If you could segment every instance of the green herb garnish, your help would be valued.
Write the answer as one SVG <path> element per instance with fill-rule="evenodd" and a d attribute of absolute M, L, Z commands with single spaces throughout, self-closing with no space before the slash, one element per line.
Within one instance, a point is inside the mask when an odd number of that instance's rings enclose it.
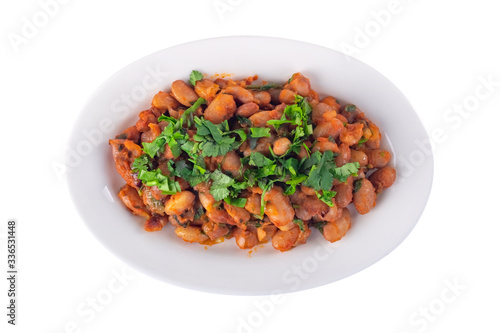
<path fill-rule="evenodd" d="M 194 87 L 196 84 L 196 82 L 203 79 L 203 74 L 200 72 L 196 70 L 193 70 L 190 75 L 189 83 L 190 82 Z"/>

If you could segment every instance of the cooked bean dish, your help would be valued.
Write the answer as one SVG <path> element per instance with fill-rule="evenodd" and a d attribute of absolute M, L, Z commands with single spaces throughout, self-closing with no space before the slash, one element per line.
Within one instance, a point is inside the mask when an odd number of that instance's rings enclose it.
<path fill-rule="evenodd" d="M 189 81 L 177 80 L 171 84 L 170 90 L 158 92 L 152 100 L 151 108 L 140 113 L 137 123 L 109 142 L 117 170 L 126 183 L 117 194 L 131 212 L 146 219 L 144 230 L 151 232 L 161 231 L 168 223 L 173 226 L 175 234 L 184 241 L 212 245 L 233 237 L 240 249 L 250 249 L 257 245 L 271 241 L 273 248 L 286 251 L 306 242 L 314 227 L 328 242 L 335 242 L 344 237 L 351 226 L 351 213 L 347 207 L 352 203 L 354 210 L 363 215 L 371 211 L 376 205 L 377 196 L 395 182 L 396 172 L 389 164 L 392 153 L 380 148 L 381 131 L 355 104 L 345 104 L 331 96 L 320 96 L 311 86 L 309 79 L 299 73 L 293 74 L 284 84 L 263 82 L 256 84 L 258 76 L 239 80 L 204 77 L 199 71 L 192 71 Z"/>

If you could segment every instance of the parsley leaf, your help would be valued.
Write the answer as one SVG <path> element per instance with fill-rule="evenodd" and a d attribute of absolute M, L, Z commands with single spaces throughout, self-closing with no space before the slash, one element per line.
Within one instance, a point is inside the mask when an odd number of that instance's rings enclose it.
<path fill-rule="evenodd" d="M 229 204 L 236 207 L 240 207 L 240 208 L 244 207 L 247 201 L 247 199 L 243 198 L 236 198 L 227 197 L 223 199 L 225 200 L 224 201 Z"/>
<path fill-rule="evenodd" d="M 318 151 L 317 151 L 312 154 L 311 154 L 309 158 L 304 158 L 301 162 L 300 170 L 305 173 L 309 174 L 310 170 L 312 166 L 318 164 L 320 161 L 322 156 L 320 152 Z"/>
<path fill-rule="evenodd" d="M 333 171 L 333 177 L 341 182 L 345 182 L 349 176 L 357 176 L 357 173 L 360 167 L 359 163 L 358 162 L 355 162 L 351 163 L 347 163 L 340 167 L 335 168 Z"/>
<path fill-rule="evenodd" d="M 362 185 L 362 180 L 361 179 L 357 180 L 354 184 L 354 193 L 358 192 Z"/>
<path fill-rule="evenodd" d="M 246 85 L 246 89 L 257 90 L 262 91 L 269 90 L 275 88 L 281 88 L 281 85 L 274 83 L 266 83 L 268 84 L 260 85 Z"/>
<path fill-rule="evenodd" d="M 239 123 L 243 126 L 252 126 L 252 122 L 247 118 L 237 115 L 236 117 Z"/>
<path fill-rule="evenodd" d="M 364 137 L 363 137 L 359 140 L 358 145 L 360 146 L 365 142 L 369 140 Z"/>
<path fill-rule="evenodd" d="M 187 118 L 202 105 L 207 103 L 207 101 L 206 100 L 202 98 L 198 98 L 193 104 L 193 105 L 186 110 L 184 112 L 181 116 L 180 118 L 179 127 L 182 127 L 182 124 L 186 122 Z"/>
<path fill-rule="evenodd" d="M 183 113 L 179 120 L 169 117 L 163 115 L 158 118 L 159 122 L 164 120 L 169 122 L 168 126 L 162 131 L 162 133 L 151 142 L 143 142 L 143 151 L 153 159 L 158 153 L 163 153 L 165 148 L 165 144 L 167 144 L 171 150 L 174 157 L 180 156 L 181 152 L 181 147 L 189 138 L 182 126 L 191 113 L 198 109 L 202 104 L 206 104 L 206 100 L 200 97 L 194 104 Z"/>
<path fill-rule="evenodd" d="M 165 121 L 169 122 L 175 125 L 177 123 L 177 119 L 174 118 L 170 116 L 162 115 L 158 118 L 158 122 Z"/>
<path fill-rule="evenodd" d="M 321 222 L 317 222 L 312 225 L 315 227 L 323 234 L 323 227 L 328 223 L 325 221 L 319 221 Z"/>
<path fill-rule="evenodd" d="M 228 187 L 234 184 L 234 179 L 221 172 L 220 170 L 215 170 L 211 175 L 212 183 L 211 187 L 210 192 L 214 197 L 215 200 L 218 201 L 222 200 L 227 197 L 230 193 Z"/>
<path fill-rule="evenodd" d="M 356 111 L 357 107 L 355 106 L 357 105 L 349 104 L 344 107 L 345 111 L 349 112 L 353 112 Z"/>
<path fill-rule="evenodd" d="M 141 170 L 138 175 L 138 179 L 142 181 L 144 185 L 149 186 L 157 186 L 161 190 L 163 194 L 168 194 L 172 195 L 176 193 L 181 191 L 180 184 L 169 177 L 162 174 L 160 170 L 158 168 L 154 171 Z"/>
<path fill-rule="evenodd" d="M 205 157 L 215 157 L 225 155 L 230 151 L 238 147 L 242 143 L 235 142 L 235 138 L 230 137 L 229 134 L 233 133 L 229 128 L 227 121 L 217 125 L 207 120 L 201 118 L 195 117 L 195 124 L 197 128 L 197 133 L 194 137 L 195 141 L 200 142 L 199 148 L 202 150 L 202 155 Z M 241 133 L 237 132 L 241 137 Z"/>
<path fill-rule="evenodd" d="M 308 178 L 308 176 L 306 175 L 299 175 L 295 176 L 291 176 L 293 177 L 289 180 L 285 183 L 290 186 L 285 190 L 284 194 L 286 195 L 290 195 L 294 194 L 296 190 L 296 186 L 300 184 Z"/>
<path fill-rule="evenodd" d="M 288 173 L 293 176 L 296 176 L 298 172 L 299 168 L 299 162 L 297 159 L 293 158 L 289 158 L 284 160 L 280 159 L 280 162 L 283 166 L 284 170 Z"/>
<path fill-rule="evenodd" d="M 330 207 L 334 207 L 335 205 L 332 201 L 332 200 L 335 196 L 337 192 L 333 191 L 327 191 L 323 190 L 321 195 L 317 190 L 316 193 L 317 197 L 322 201 L 328 205 Z"/>
<path fill-rule="evenodd" d="M 306 138 L 310 136 L 313 132 L 313 127 L 310 121 L 310 116 L 312 112 L 312 107 L 306 99 L 299 95 L 295 95 L 295 104 L 289 105 L 285 108 L 282 117 L 278 120 L 270 120 L 266 123 L 273 126 L 277 132 L 282 124 L 290 124 L 295 127 L 290 134 L 293 136 L 292 144 L 288 150 L 283 156 L 285 156 L 292 152 L 298 153 L 299 150 Z"/>
<path fill-rule="evenodd" d="M 147 171 L 152 168 L 152 161 L 148 155 L 146 154 L 142 154 L 141 156 L 137 157 L 134 161 L 132 165 L 132 171 L 135 172 L 139 172 L 143 170 Z"/>
<path fill-rule="evenodd" d="M 254 138 L 269 137 L 271 136 L 270 132 L 270 128 L 262 127 L 254 127 L 250 128 L 251 133 L 251 137 Z"/>
<path fill-rule="evenodd" d="M 190 77 L 189 81 L 194 87 L 196 83 L 196 82 L 202 79 L 203 79 L 203 74 L 200 72 L 196 70 L 193 70 L 190 75 Z"/>
<path fill-rule="evenodd" d="M 330 170 L 334 164 L 333 160 L 334 156 L 333 151 L 326 151 L 322 156 L 318 164 L 312 166 L 309 176 L 304 185 L 312 188 L 318 191 L 321 190 L 329 191 L 333 185 L 333 180 L 334 178 L 332 173 Z"/>
<path fill-rule="evenodd" d="M 188 136 L 181 131 L 176 131 L 175 126 L 171 122 L 163 131 L 163 132 L 151 142 L 143 142 L 143 151 L 153 159 L 158 153 L 163 153 L 165 148 L 165 144 L 168 144 L 174 156 L 177 157 L 181 154 L 179 145 L 182 144 L 188 139 Z"/>
<path fill-rule="evenodd" d="M 274 181 L 270 181 L 266 182 L 264 181 L 260 183 L 259 182 L 259 186 L 263 191 L 263 192 L 261 196 L 261 209 L 260 216 L 258 216 L 262 219 L 264 217 L 265 207 L 265 196 L 268 191 L 273 187 L 274 182 L 278 181 L 276 180 L 272 180 Z"/>
<path fill-rule="evenodd" d="M 252 152 L 249 157 L 248 163 L 250 166 L 261 167 L 270 166 L 274 164 L 274 161 L 266 157 L 262 154 L 258 152 Z"/>
<path fill-rule="evenodd" d="M 299 219 L 295 219 L 294 218 L 293 223 L 297 224 L 302 232 L 306 231 L 305 230 L 304 221 L 303 221 Z"/>

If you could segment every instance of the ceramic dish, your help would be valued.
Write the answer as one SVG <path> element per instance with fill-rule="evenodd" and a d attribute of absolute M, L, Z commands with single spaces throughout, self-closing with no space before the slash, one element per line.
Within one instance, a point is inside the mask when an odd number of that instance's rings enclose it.
<path fill-rule="evenodd" d="M 429 139 L 417 115 L 406 98 L 389 80 L 367 65 L 346 55 L 323 47 L 296 41 L 264 37 L 226 37 L 198 41 L 172 47 L 150 55 L 129 65 L 111 77 L 95 91 L 82 111 L 73 130 L 67 155 L 68 183 L 72 198 L 83 220 L 95 236 L 113 253 L 134 268 L 160 280 L 191 289 L 224 294 L 255 295 L 297 291 L 325 285 L 351 275 L 375 263 L 397 247 L 414 228 L 426 204 L 431 188 L 433 173 L 433 157 L 421 151 L 419 143 Z M 132 216 L 116 195 L 124 182 L 115 170 L 108 139 L 135 123 L 139 111 L 149 108 L 151 99 L 158 91 L 168 89 L 175 79 L 188 79 L 193 68 L 209 75 L 219 73 L 232 74 L 236 79 L 258 74 L 260 79 L 272 82 L 284 82 L 292 73 L 300 72 L 309 78 L 320 96 L 333 95 L 345 103 L 354 103 L 370 117 L 383 131 L 382 147 L 391 151 L 398 174 L 396 183 L 383 194 L 370 214 L 363 216 L 354 213 L 352 228 L 341 241 L 330 244 L 315 229 L 306 244 L 284 253 L 274 250 L 269 243 L 246 252 L 238 249 L 232 239 L 211 247 L 187 243 L 178 238 L 168 225 L 161 232 L 149 233 L 143 230 L 143 218 Z M 297 275 L 297 266 L 304 273 Z"/>

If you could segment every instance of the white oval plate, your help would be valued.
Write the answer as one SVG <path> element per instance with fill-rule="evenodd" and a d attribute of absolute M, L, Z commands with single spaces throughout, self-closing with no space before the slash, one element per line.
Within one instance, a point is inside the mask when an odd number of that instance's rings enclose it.
<path fill-rule="evenodd" d="M 417 143 L 429 142 L 428 136 L 412 106 L 400 91 L 386 78 L 364 63 L 338 52 L 323 47 L 296 41 L 264 37 L 224 37 L 193 42 L 169 48 L 150 55 L 129 65 L 114 75 L 96 90 L 82 111 L 72 133 L 67 154 L 68 185 L 75 205 L 90 230 L 110 251 L 134 268 L 163 281 L 191 289 L 224 294 L 259 295 L 296 291 L 324 285 L 354 274 L 378 261 L 398 246 L 415 226 L 426 204 L 431 188 L 433 173 L 433 154 L 425 154 Z M 152 97 L 160 90 L 168 90 L 172 81 L 179 79 L 187 80 L 192 69 L 208 74 L 228 73 L 239 79 L 256 74 L 270 82 L 283 82 L 296 72 L 301 72 L 311 80 L 313 88 L 323 96 L 332 94 L 343 102 L 356 103 L 385 133 L 382 146 L 392 151 L 398 176 L 396 184 L 380 196 L 376 206 L 368 215 L 362 216 L 354 212 L 352 228 L 342 240 L 332 244 L 325 241 L 315 229 L 307 243 L 284 253 L 274 250 L 270 243 L 251 252 L 240 250 L 232 239 L 211 247 L 187 243 L 176 237 L 171 226 L 166 226 L 161 232 L 149 233 L 143 230 L 144 219 L 132 216 L 116 195 L 124 182 L 116 172 L 107 140 L 136 122 L 139 112 L 149 108 Z M 299 267 L 305 274 L 296 274 L 295 267 Z"/>

